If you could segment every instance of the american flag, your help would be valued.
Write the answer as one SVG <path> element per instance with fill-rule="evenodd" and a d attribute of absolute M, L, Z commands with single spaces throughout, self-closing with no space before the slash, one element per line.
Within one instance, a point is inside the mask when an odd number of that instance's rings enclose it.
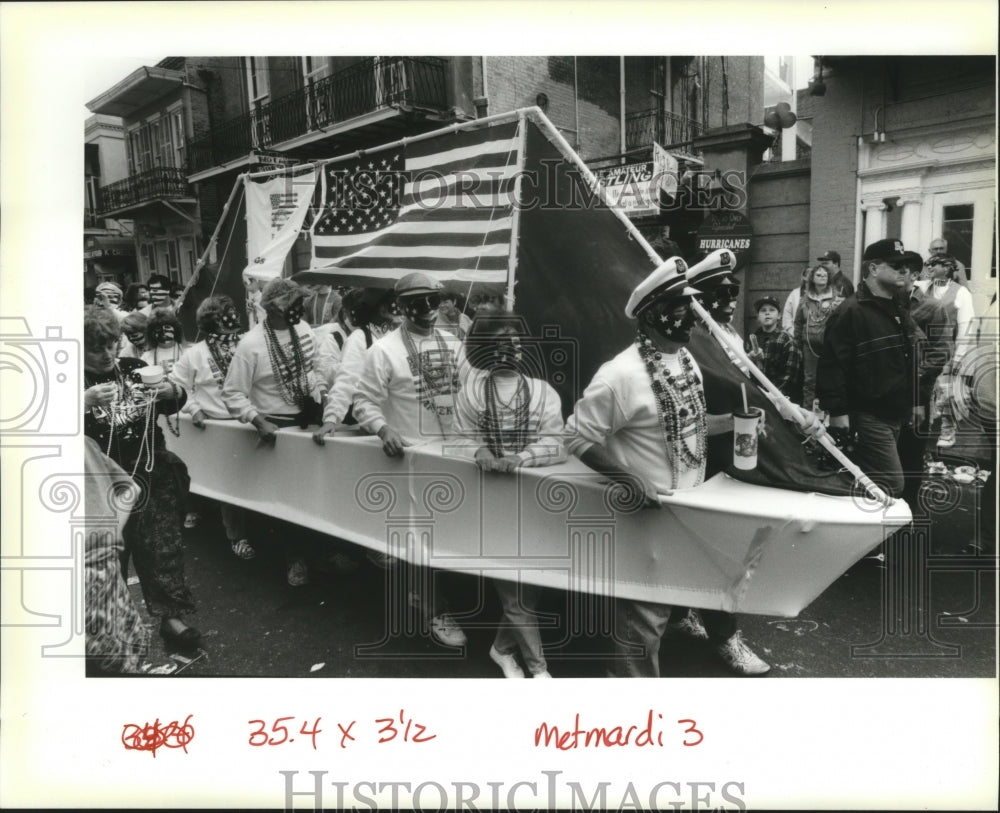
<path fill-rule="evenodd" d="M 412 271 L 422 271 L 444 282 L 450 280 L 505 283 L 510 260 L 515 180 L 521 161 L 517 122 L 470 131 L 461 131 L 372 153 L 346 163 L 327 163 L 317 184 L 321 207 L 311 227 L 313 254 L 311 270 L 342 271 L 345 276 L 392 280 Z"/>

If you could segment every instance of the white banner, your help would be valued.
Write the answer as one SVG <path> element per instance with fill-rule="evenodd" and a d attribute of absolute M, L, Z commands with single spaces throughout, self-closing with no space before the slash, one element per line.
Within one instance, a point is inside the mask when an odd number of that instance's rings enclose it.
<path fill-rule="evenodd" d="M 293 175 L 284 175 L 262 182 L 246 181 L 248 267 L 243 272 L 244 283 L 250 280 L 266 281 L 280 276 L 285 259 L 299 233 L 307 210 L 312 199 L 316 181 L 315 168 Z"/>
<path fill-rule="evenodd" d="M 658 180 L 660 189 L 672 198 L 676 198 L 678 187 L 678 173 L 679 165 L 677 159 L 654 141 L 653 145 L 654 163 L 654 175 Z"/>

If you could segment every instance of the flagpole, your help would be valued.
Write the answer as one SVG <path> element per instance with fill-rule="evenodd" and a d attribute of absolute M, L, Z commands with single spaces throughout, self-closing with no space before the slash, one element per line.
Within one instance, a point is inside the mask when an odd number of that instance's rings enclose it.
<path fill-rule="evenodd" d="M 544 132 L 565 158 L 575 164 L 581 171 L 603 203 L 622 221 L 627 230 L 645 251 L 654 264 L 660 264 L 662 260 L 641 233 L 622 211 L 609 203 L 605 190 L 598 182 L 596 177 L 538 107 L 527 108 L 526 113 Z M 715 339 L 726 348 L 731 348 L 752 375 L 772 398 L 785 407 L 785 412 L 793 414 L 802 429 L 806 430 L 811 424 L 797 406 L 780 391 L 748 357 L 741 347 L 737 348 L 725 340 L 720 327 L 699 302 L 692 300 L 693 309 L 704 322 Z M 827 434 L 815 435 L 816 440 L 863 486 L 874 499 L 887 506 L 894 502 L 840 450 Z"/>
<path fill-rule="evenodd" d="M 457 131 L 502 123 L 506 121 L 516 121 L 527 113 L 538 108 L 521 108 L 516 110 L 458 123 L 414 136 L 404 137 L 395 141 L 343 155 L 294 166 L 261 171 L 247 174 L 248 179 L 255 179 L 288 173 L 313 167 L 319 168 L 335 162 L 342 162 L 415 143 Z"/>
<path fill-rule="evenodd" d="M 526 143 L 526 117 L 523 111 L 519 111 L 518 148 L 518 164 L 514 190 L 514 204 L 512 216 L 510 251 L 508 261 L 508 273 L 506 297 L 506 311 L 511 314 L 514 310 L 515 298 L 515 279 L 519 239 L 519 224 L 521 204 L 521 193 Z"/>
<path fill-rule="evenodd" d="M 213 233 L 209 239 L 208 245 L 199 259 L 191 276 L 182 293 L 181 300 L 182 304 L 188 292 L 197 282 L 201 270 L 204 266 L 210 253 L 216 244 L 223 224 L 238 190 L 246 183 L 247 173 L 242 173 L 236 178 L 229 197 L 224 206 Z"/>

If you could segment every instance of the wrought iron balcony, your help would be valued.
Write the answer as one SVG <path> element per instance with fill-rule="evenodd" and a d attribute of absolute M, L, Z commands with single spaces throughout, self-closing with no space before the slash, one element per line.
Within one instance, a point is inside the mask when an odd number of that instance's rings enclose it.
<path fill-rule="evenodd" d="M 391 57 L 367 59 L 257 108 L 249 113 L 212 128 L 207 136 L 188 142 L 189 172 L 195 173 L 247 155 L 252 149 L 265 149 L 300 136 L 379 110 L 402 105 L 444 110 L 447 106 L 445 60 L 436 58 Z"/>
<path fill-rule="evenodd" d="M 626 150 L 651 148 L 654 141 L 665 147 L 690 141 L 704 131 L 702 123 L 665 111 L 660 111 L 655 108 L 626 114 Z"/>
<path fill-rule="evenodd" d="M 172 167 L 158 167 L 133 175 L 126 179 L 101 187 L 97 216 L 102 217 L 110 213 L 130 209 L 147 202 L 159 199 L 191 198 L 192 194 L 183 171 Z"/>

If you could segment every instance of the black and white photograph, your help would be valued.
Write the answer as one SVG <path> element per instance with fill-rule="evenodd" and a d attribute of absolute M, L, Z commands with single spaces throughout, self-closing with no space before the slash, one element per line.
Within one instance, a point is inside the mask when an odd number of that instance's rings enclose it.
<path fill-rule="evenodd" d="M 291 3 L 283 20 L 278 6 L 234 2 L 198 12 L 183 4 L 81 4 L 94 48 L 76 44 L 59 70 L 78 72 L 47 103 L 44 92 L 70 21 L 35 53 L 11 42 L 10 30 L 44 32 L 50 23 L 5 3 L 2 350 L 5 806 L 165 806 L 251 807 L 298 809 L 996 809 L 997 421 L 996 9 L 980 2 L 955 3 L 970 15 L 937 45 L 920 26 L 929 4 L 888 39 L 857 32 L 848 11 L 754 18 L 747 3 L 715 39 L 708 24 L 730 3 L 682 4 L 686 37 L 642 32 L 642 15 L 663 24 L 665 9 L 641 2 L 576 12 L 582 33 L 557 35 L 564 4 L 462 12 L 452 3 Z M 53 747 L 67 774 L 51 792 L 31 786 Z M 31 144 L 33 130 L 58 102 L 52 132 Z M 562 680 L 555 690 L 506 680 Z M 907 16 L 885 7 L 871 25 Z M 51 745 L 58 726 L 73 744 Z M 836 772 L 843 787 L 818 790 Z"/>

